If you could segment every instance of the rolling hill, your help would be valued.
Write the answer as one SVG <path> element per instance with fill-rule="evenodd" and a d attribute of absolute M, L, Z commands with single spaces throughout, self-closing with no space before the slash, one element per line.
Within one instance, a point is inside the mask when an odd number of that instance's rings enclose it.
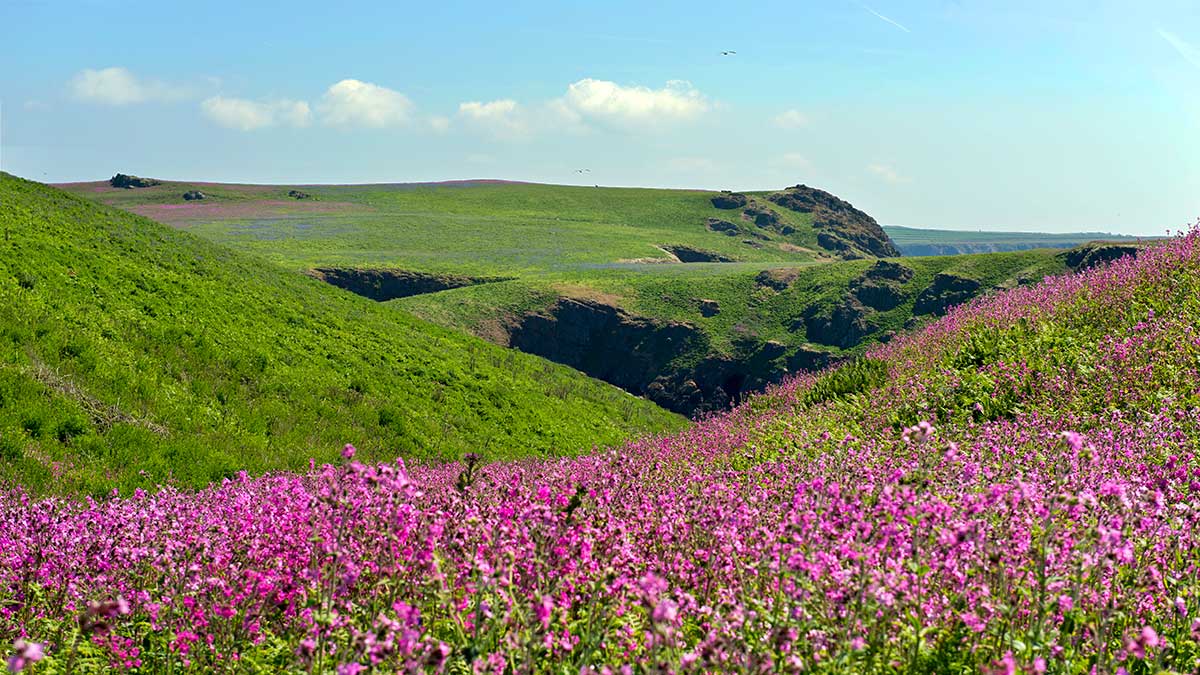
<path fill-rule="evenodd" d="M 0 178 L 0 446 L 0 480 L 20 479 L 28 489 L 105 491 L 170 482 L 199 486 L 236 473 L 298 468 L 334 457 L 347 438 L 359 439 L 367 456 L 441 460 L 476 452 L 495 459 L 572 453 L 620 441 L 632 434 L 679 429 L 687 422 L 645 401 L 565 367 L 433 325 L 268 262 L 123 211 L 84 200 L 63 191 L 3 174 Z"/>
<path fill-rule="evenodd" d="M 1124 235 L 1118 235 L 1105 232 L 1051 233 L 990 231 L 965 231 L 926 229 L 886 225 L 882 228 L 905 256 L 961 255 L 968 254 L 1025 250 L 1041 248 L 1070 248 L 1097 241 L 1116 242 L 1133 242 L 1140 238 Z"/>
<path fill-rule="evenodd" d="M 267 186 L 164 182 L 145 188 L 121 189 L 102 182 L 63 186 L 84 197 L 143 214 L 444 325 L 565 364 L 690 417 L 721 410 L 791 373 L 822 368 L 942 313 L 949 307 L 989 291 L 1028 283 L 1072 269 L 1063 256 L 1052 250 L 1021 251 L 971 257 L 910 258 L 896 261 L 901 267 L 876 268 L 873 261 L 899 253 L 875 220 L 838 197 L 808 186 L 744 193 L 563 186 L 461 180 L 454 183 L 338 186 Z"/>

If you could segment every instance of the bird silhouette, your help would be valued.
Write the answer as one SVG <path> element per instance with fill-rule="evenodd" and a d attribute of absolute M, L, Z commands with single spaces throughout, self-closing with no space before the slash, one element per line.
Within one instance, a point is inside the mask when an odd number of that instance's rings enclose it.
<path fill-rule="evenodd" d="M 736 51 L 730 50 L 725 50 L 720 52 L 721 55 L 724 56 L 736 55 L 737 53 Z"/>
<path fill-rule="evenodd" d="M 580 174 L 585 173 L 590 173 L 590 169 L 586 168 L 582 168 L 584 169 L 576 169 L 575 172 Z"/>

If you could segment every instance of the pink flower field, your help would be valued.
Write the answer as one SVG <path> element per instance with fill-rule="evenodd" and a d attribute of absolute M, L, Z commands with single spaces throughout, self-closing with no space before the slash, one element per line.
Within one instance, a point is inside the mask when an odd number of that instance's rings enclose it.
<path fill-rule="evenodd" d="M 1200 236 L 1195 228 L 1137 257 L 977 301 L 838 370 L 800 377 L 675 437 L 649 438 L 575 459 L 481 465 L 473 455 L 448 465 L 358 464 L 349 445 L 343 463 L 296 475 L 243 476 L 198 492 L 172 488 L 102 499 L 32 498 L 14 488 L 0 493 L 0 630 L 12 670 L 32 672 L 214 672 L 681 673 L 888 672 L 1102 673 L 1197 672 L 1200 661 Z"/>

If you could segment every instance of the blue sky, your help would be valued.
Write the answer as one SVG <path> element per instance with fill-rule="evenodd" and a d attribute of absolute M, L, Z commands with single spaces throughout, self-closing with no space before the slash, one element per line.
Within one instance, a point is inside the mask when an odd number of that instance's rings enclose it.
<path fill-rule="evenodd" d="M 1180 228 L 1200 217 L 1200 5 L 1193 0 L 1164 2 L 903 0 L 729 3 L 661 2 L 562 3 L 232 2 L 134 4 L 0 0 L 0 89 L 4 170 L 43 181 L 96 180 L 120 171 L 166 178 L 247 182 L 391 182 L 483 177 L 565 183 L 766 190 L 804 181 L 848 199 L 886 224 L 963 229 L 1090 230 L 1153 234 Z"/>

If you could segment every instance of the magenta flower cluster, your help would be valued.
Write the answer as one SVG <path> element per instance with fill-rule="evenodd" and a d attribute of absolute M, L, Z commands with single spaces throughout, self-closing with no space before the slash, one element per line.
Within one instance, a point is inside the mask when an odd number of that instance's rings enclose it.
<path fill-rule="evenodd" d="M 101 501 L 30 497 L 15 489 L 0 493 L 0 637 L 13 646 L 10 669 L 82 667 L 145 671 L 460 672 L 488 673 L 791 672 L 1192 672 L 1200 665 L 1200 338 L 1200 237 L 1194 229 L 1134 259 L 981 300 L 869 355 L 888 363 L 889 382 L 873 391 L 812 404 L 803 396 L 822 375 L 805 375 L 675 437 L 647 439 L 579 458 L 486 465 L 473 456 L 450 466 L 360 465 L 347 445 L 342 466 L 322 466 L 305 475 L 242 476 L 194 493 L 171 488 Z"/>

